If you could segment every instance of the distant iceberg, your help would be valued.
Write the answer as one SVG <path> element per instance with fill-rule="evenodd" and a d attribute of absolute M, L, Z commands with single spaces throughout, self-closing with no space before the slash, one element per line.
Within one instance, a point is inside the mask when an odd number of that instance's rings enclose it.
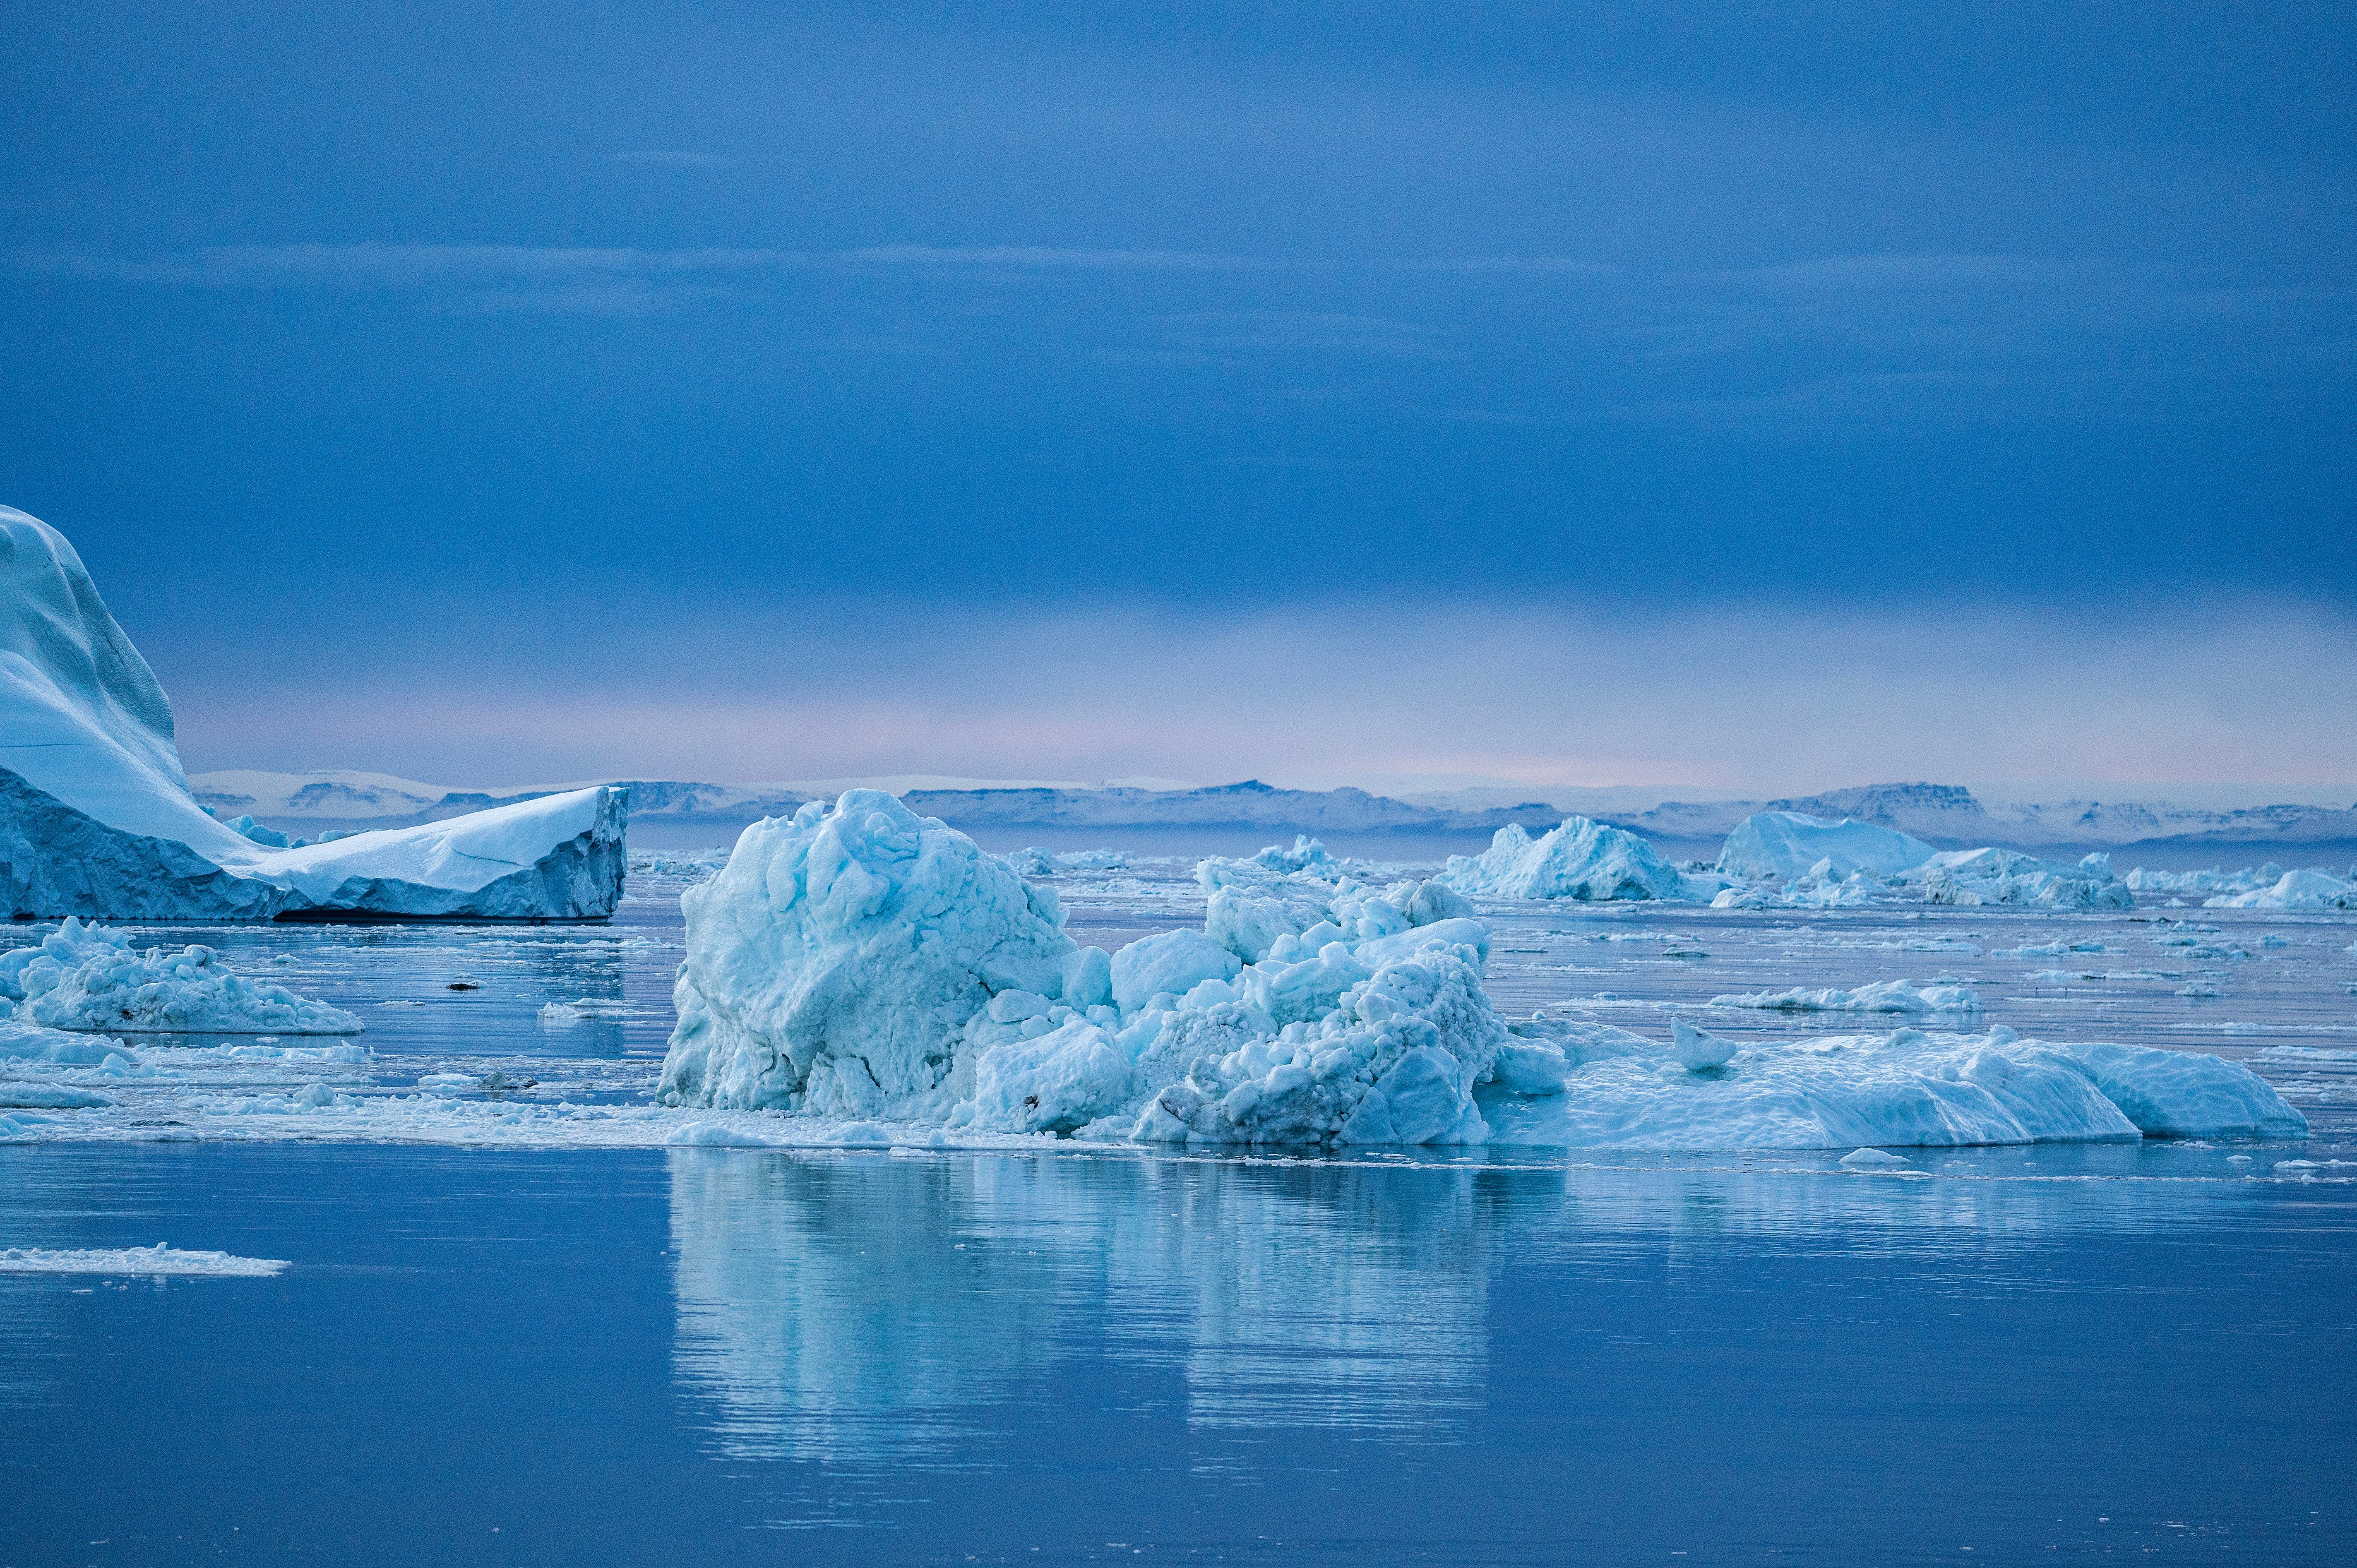
<path fill-rule="evenodd" d="M 2316 870 L 2297 870 L 2285 873 L 2274 885 L 2242 893 L 2213 897 L 2205 900 L 2206 907 L 2296 911 L 2357 910 L 2357 882 L 2345 881 Z"/>
<path fill-rule="evenodd" d="M 277 848 L 211 818 L 190 797 L 175 743 L 170 705 L 150 668 L 110 614 L 69 541 L 23 511 L 0 507 L 0 916 L 167 920 L 357 917 L 572 919 L 608 918 L 619 900 L 625 864 L 626 792 L 608 787 L 577 790 L 417 827 L 355 835 L 300 848 Z"/>
<path fill-rule="evenodd" d="M 2134 890 L 2112 875 L 2108 854 L 2090 854 L 2076 866 L 2061 866 L 2006 849 L 1987 848 L 1937 854 L 1910 875 L 1921 875 L 1923 902 L 1958 906 L 2008 906 L 2057 908 L 2135 908 Z"/>
<path fill-rule="evenodd" d="M 1628 832 L 1574 815 L 1536 840 L 1516 823 L 1497 830 L 1491 848 L 1477 856 L 1451 855 L 1440 880 L 1461 893 L 1485 897 L 1599 902 L 1621 900 L 1685 900 L 1696 896 L 1687 879 L 1663 861 L 1648 842 Z"/>
<path fill-rule="evenodd" d="M 1932 846 L 1894 829 L 1845 818 L 1836 822 L 1792 811 L 1766 811 L 1747 817 L 1728 834 L 1717 863 L 1723 869 L 1749 878 L 1787 881 L 1800 877 L 1825 861 L 1833 881 L 1861 871 L 1881 875 L 1895 875 L 1923 865 L 1936 854 Z"/>

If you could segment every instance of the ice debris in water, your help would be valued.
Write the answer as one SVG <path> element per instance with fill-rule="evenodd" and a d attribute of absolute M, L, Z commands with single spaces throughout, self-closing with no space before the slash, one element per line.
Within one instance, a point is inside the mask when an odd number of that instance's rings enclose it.
<path fill-rule="evenodd" d="M 1778 992 L 1721 994 L 1711 999 L 1712 1005 L 1749 1009 L 1793 1012 L 1859 1012 L 1920 1015 L 1942 1011 L 1968 1011 L 1979 1007 L 1976 993 L 1960 986 L 1934 984 L 1919 989 L 1901 980 L 1892 980 L 1849 990 L 1827 988 L 1793 988 Z"/>
<path fill-rule="evenodd" d="M 0 1000 L 32 1024 L 70 1031 L 224 1033 L 332 1035 L 362 1033 L 362 1021 L 349 1013 L 301 998 L 276 983 L 253 982 L 231 972 L 211 949 L 202 946 L 135 948 L 129 933 L 82 923 L 70 917 L 37 946 L 0 954 Z"/>
<path fill-rule="evenodd" d="M 1064 872 L 1125 870 L 1130 867 L 1131 858 L 1125 851 L 1102 849 L 1058 854 L 1040 846 L 1030 846 L 1011 853 L 1006 858 L 1017 872 L 1027 876 L 1042 876 Z"/>
<path fill-rule="evenodd" d="M 288 1261 L 243 1257 L 217 1251 L 179 1251 L 159 1242 L 152 1248 L 50 1250 L 32 1248 L 0 1248 L 0 1273 L 131 1276 L 270 1277 L 288 1268 Z"/>
<path fill-rule="evenodd" d="M 1838 1164 L 1851 1169 L 1873 1169 L 1906 1166 L 1910 1163 L 1904 1157 L 1879 1148 L 1861 1147 L 1842 1157 Z"/>
<path fill-rule="evenodd" d="M 1842 1148 L 2172 1135 L 2298 1135 L 2305 1121 L 2250 1071 L 2217 1057 L 2104 1045 L 2065 1047 L 2022 1039 L 2010 1029 L 1733 1044 L 1674 1024 L 1668 1042 L 1596 1024 L 1544 1018 L 1503 1026 L 1481 987 L 1490 934 L 1453 888 L 1436 881 L 1372 887 L 1335 870 L 1213 857 L 1197 869 L 1207 900 L 1203 927 L 1147 937 L 1114 955 L 1072 942 L 1055 898 L 961 834 L 880 793 L 856 791 L 748 829 L 722 874 L 684 895 L 689 949 L 659 1096 L 667 1106 L 811 1113 L 832 1119 L 843 1135 L 886 1122 L 930 1123 L 957 1136 L 1007 1133 L 1273 1145 L 1500 1142 L 1561 1146 Z M 1719 999 L 1723 1005 L 1932 1015 L 1970 1011 L 1969 990 L 1892 982 L 1851 991 L 1797 991 Z M 694 1122 L 666 1136 L 725 1144 L 829 1143 L 825 1122 L 803 1134 L 737 1119 Z"/>
<path fill-rule="evenodd" d="M 1495 897 L 1566 899 L 1594 902 L 1622 900 L 1685 900 L 1698 896 L 1687 878 L 1669 865 L 1645 840 L 1625 831 L 1574 815 L 1536 840 L 1517 823 L 1498 829 L 1490 849 L 1476 856 L 1451 855 L 1440 879 L 1461 893 Z"/>

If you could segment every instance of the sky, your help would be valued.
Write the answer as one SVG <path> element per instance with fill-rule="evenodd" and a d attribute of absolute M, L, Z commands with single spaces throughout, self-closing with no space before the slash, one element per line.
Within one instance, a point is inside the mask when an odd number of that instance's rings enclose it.
<path fill-rule="evenodd" d="M 351 767 L 447 781 L 634 776 L 785 779 L 916 772 L 1003 778 L 1677 783 L 1783 793 L 1886 779 L 2357 780 L 2357 16 L 2341 5 L 33 5 L 0 0 L 11 87 L 0 104 L 0 340 L 8 344 L 0 496 L 65 531 L 174 698 L 189 768 Z"/>

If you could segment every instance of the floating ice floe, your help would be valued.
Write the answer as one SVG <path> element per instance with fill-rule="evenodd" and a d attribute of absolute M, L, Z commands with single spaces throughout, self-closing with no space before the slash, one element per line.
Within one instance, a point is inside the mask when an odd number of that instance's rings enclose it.
<path fill-rule="evenodd" d="M 1127 870 L 1132 859 L 1125 851 L 1101 849 L 1058 854 L 1040 846 L 1030 846 L 1011 853 L 1006 858 L 1018 872 L 1027 876 L 1040 876 L 1071 872 Z"/>
<path fill-rule="evenodd" d="M 1498 829 L 1490 849 L 1476 856 L 1451 856 L 1440 880 L 1462 893 L 1483 897 L 1599 902 L 1620 900 L 1684 900 L 1698 897 L 1698 889 L 1638 835 L 1575 815 L 1535 840 L 1517 823 Z M 1724 878 L 1709 882 L 1709 891 L 1717 891 Z"/>
<path fill-rule="evenodd" d="M 2130 888 L 2138 892 L 2194 893 L 2210 894 L 2247 892 L 2274 884 L 2282 876 L 2284 868 L 2271 862 L 2260 866 L 2230 871 L 2215 868 L 2181 872 L 2156 870 L 2139 866 L 2131 870 L 2125 879 Z"/>
<path fill-rule="evenodd" d="M 135 948 L 129 932 L 87 925 L 70 918 L 38 944 L 0 954 L 0 1004 L 36 1025 L 69 1031 L 337 1035 L 362 1033 L 363 1024 L 354 1015 L 296 996 L 275 983 L 253 982 L 230 971 L 211 949 L 202 946 Z"/>
<path fill-rule="evenodd" d="M 1747 1044 L 1722 1066 L 1699 1073 L 1657 1042 L 1605 1025 L 1535 1021 L 1512 1026 L 1517 1045 L 1551 1044 L 1566 1058 L 1562 1090 L 1546 1096 L 1510 1094 L 1501 1083 L 1483 1087 L 1479 1101 L 1495 1144 L 1678 1150 L 1933 1147 L 2181 1136 L 2298 1137 L 2308 1131 L 2305 1118 L 2249 1070 L 2216 1056 L 2108 1044 L 2065 1046 L 2024 1039 L 2002 1026 L 1976 1036 L 1900 1029 L 1890 1035 L 1831 1036 L 1790 1043 Z"/>
<path fill-rule="evenodd" d="M 1837 881 L 1861 871 L 1889 876 L 1921 865 L 1935 854 L 1933 847 L 1897 830 L 1846 818 L 1836 822 L 1788 811 L 1771 811 L 1747 816 L 1728 835 L 1717 861 L 1721 868 L 1749 879 L 1789 881 L 1813 872 L 1822 878 L 1829 872 Z"/>
<path fill-rule="evenodd" d="M 31 1248 L 0 1248 L 0 1273 L 118 1276 L 271 1277 L 289 1267 L 288 1261 L 243 1257 L 217 1251 L 180 1251 L 159 1242 L 152 1248 L 53 1250 Z"/>
<path fill-rule="evenodd" d="M 2272 885 L 2244 893 L 2215 896 L 2205 900 L 2206 907 L 2301 911 L 2357 910 L 2357 883 L 2344 881 L 2316 870 L 2297 870 L 2285 873 Z"/>
<path fill-rule="evenodd" d="M 625 792 L 608 788 L 572 791 L 422 826 L 370 832 L 303 847 L 277 847 L 213 819 L 191 798 L 175 744 L 170 703 L 150 668 L 112 617 L 70 543 L 46 524 L 16 509 L 0 507 L 0 916 L 210 920 L 329 914 L 486 918 L 592 918 L 612 914 L 624 873 Z"/>
<path fill-rule="evenodd" d="M 1712 1005 L 1759 1010 L 1795 1012 L 1850 1012 L 1924 1015 L 1939 1012 L 1975 1010 L 1979 1004 L 1976 993 L 1962 986 L 1936 984 L 1917 988 L 1901 980 L 1892 980 L 1849 990 L 1824 988 L 1792 988 L 1782 991 L 1726 994 L 1712 997 Z"/>

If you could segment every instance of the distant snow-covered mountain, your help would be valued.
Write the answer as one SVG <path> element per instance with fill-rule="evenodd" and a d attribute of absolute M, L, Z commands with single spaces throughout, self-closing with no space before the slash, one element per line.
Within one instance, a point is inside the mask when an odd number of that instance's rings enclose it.
<path fill-rule="evenodd" d="M 899 778 L 761 784 L 627 779 L 593 780 L 629 787 L 632 822 L 683 831 L 706 829 L 716 842 L 759 817 L 782 814 L 850 787 L 887 788 L 917 811 L 968 831 L 1216 829 L 1338 835 L 1488 833 L 1512 822 L 1535 831 L 1576 812 L 1706 857 L 1743 818 L 1767 810 L 1878 823 L 1945 849 L 1997 845 L 2035 853 L 2164 844 L 2183 852 L 2212 847 L 2228 859 L 2241 847 L 2357 844 L 2357 811 L 2298 803 L 2221 811 L 2158 800 L 1986 802 L 1966 786 L 1922 782 L 1868 785 L 1789 799 L 1675 800 L 1660 789 L 1538 789 L 1523 800 L 1491 787 L 1397 799 L 1352 789 L 1291 790 L 1255 780 L 1203 788 L 1050 784 L 904 776 Z M 287 831 L 414 825 L 579 787 L 579 783 L 501 789 L 442 786 L 379 774 L 339 770 L 293 775 L 245 770 L 195 775 L 188 782 L 198 800 L 222 817 L 242 813 Z"/>

